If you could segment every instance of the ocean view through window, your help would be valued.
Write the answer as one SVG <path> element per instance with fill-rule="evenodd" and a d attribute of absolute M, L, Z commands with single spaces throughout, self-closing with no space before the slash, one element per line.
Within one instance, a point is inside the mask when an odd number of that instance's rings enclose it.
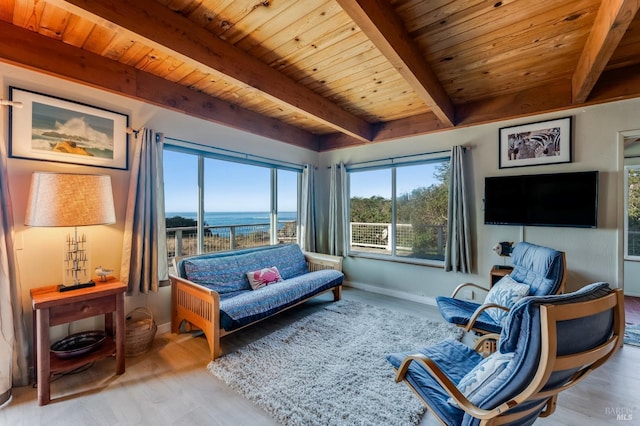
<path fill-rule="evenodd" d="M 165 146 L 163 162 L 165 187 L 165 212 L 167 232 L 167 245 L 169 258 L 189 255 L 297 241 L 298 235 L 298 204 L 299 172 L 208 157 L 206 153 L 175 151 Z"/>

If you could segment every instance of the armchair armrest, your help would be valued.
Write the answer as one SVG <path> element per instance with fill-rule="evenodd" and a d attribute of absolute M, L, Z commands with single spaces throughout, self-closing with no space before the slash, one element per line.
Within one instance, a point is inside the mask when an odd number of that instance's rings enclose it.
<path fill-rule="evenodd" d="M 469 321 L 465 327 L 465 329 L 468 333 L 472 329 L 477 319 L 481 314 L 483 312 L 487 309 L 492 308 L 496 308 L 501 309 L 507 312 L 511 311 L 509 308 L 493 303 L 486 303 L 488 304 L 483 304 L 478 307 L 474 312 Z"/>
<path fill-rule="evenodd" d="M 504 403 L 499 406 L 489 410 L 482 409 L 476 406 L 463 395 L 445 373 L 440 369 L 436 363 L 426 356 L 422 354 L 414 354 L 406 357 L 401 364 L 397 371 L 395 381 L 399 382 L 405 379 L 409 367 L 412 362 L 417 362 L 424 368 L 435 378 L 449 396 L 458 404 L 459 408 L 463 410 L 472 416 L 481 419 L 490 419 L 502 414 L 511 408 L 508 403 Z"/>
<path fill-rule="evenodd" d="M 342 272 L 342 257 L 338 256 L 312 252 L 304 252 L 305 257 L 310 271 L 315 271 L 325 269 L 331 269 L 336 270 Z"/>
<path fill-rule="evenodd" d="M 463 289 L 467 287 L 472 287 L 474 288 L 488 293 L 490 291 L 489 289 L 473 283 L 465 283 L 458 285 L 454 290 L 451 297 L 455 298 L 458 293 Z"/>

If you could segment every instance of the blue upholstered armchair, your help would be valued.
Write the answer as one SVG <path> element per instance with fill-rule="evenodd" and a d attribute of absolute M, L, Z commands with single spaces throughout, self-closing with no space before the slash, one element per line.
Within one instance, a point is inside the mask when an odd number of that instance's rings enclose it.
<path fill-rule="evenodd" d="M 415 351 L 388 355 L 387 359 L 396 370 L 396 382 L 404 381 L 444 425 L 485 425 L 493 424 L 530 425 L 539 417 L 546 417 L 555 410 L 558 393 L 579 383 L 592 371 L 601 365 L 621 346 L 624 330 L 624 305 L 622 289 L 611 290 L 607 283 L 593 283 L 573 293 L 559 295 L 526 297 L 517 302 L 509 314 L 509 319 L 499 338 L 498 350 L 485 358 L 477 352 L 482 343 L 476 344 L 476 349 L 452 339 Z M 480 340 L 499 337 L 495 335 L 485 335 Z"/>
<path fill-rule="evenodd" d="M 542 296 L 563 293 L 566 280 L 566 262 L 564 252 L 526 242 L 516 244 L 511 254 L 514 268 L 512 272 L 497 283 L 491 290 L 472 283 L 461 284 L 454 291 L 451 297 L 440 296 L 436 298 L 438 309 L 445 320 L 456 325 L 463 327 L 468 331 L 473 330 L 482 334 L 489 333 L 500 333 L 506 320 L 509 309 L 520 297 L 529 296 Z M 488 292 L 487 298 L 483 304 L 455 298 L 465 287 Z"/>

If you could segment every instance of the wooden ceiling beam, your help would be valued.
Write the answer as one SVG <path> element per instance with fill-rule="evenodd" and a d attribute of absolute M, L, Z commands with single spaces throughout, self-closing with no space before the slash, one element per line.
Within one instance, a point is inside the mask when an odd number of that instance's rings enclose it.
<path fill-rule="evenodd" d="M 374 139 L 368 143 L 377 142 L 384 142 L 402 138 L 432 133 L 452 129 L 449 127 L 445 126 L 433 112 L 430 112 L 409 117 L 376 124 L 374 129 L 376 129 Z M 321 136 L 318 146 L 318 151 L 326 151 L 353 146 L 362 145 L 363 143 L 347 135 L 338 133 Z"/>
<path fill-rule="evenodd" d="M 572 87 L 570 79 L 562 79 L 507 95 L 494 97 L 457 105 L 456 110 L 457 128 L 467 127 L 577 108 L 583 106 L 594 105 L 640 97 L 640 64 L 602 72 L 602 77 L 594 87 L 588 100 L 578 105 L 572 103 Z M 439 125 L 432 114 L 423 114 L 418 116 L 401 119 L 379 124 L 377 132 L 373 142 L 386 142 L 396 139 L 449 130 Z M 362 145 L 361 142 L 342 134 L 330 134 L 322 137 L 317 148 L 322 151 Z"/>
<path fill-rule="evenodd" d="M 239 107 L 235 105 L 196 91 L 129 66 L 15 26 L 0 20 L 0 31 L 2 38 L 0 45 L 0 61 L 23 67 L 90 86 L 133 99 L 145 102 L 205 120 L 308 149 L 317 151 L 318 145 L 317 136 L 299 128 Z"/>
<path fill-rule="evenodd" d="M 610 70 L 604 72 L 601 79 L 597 82 L 592 91 L 587 104 L 596 104 L 635 98 L 640 97 L 640 65 L 633 65 L 627 67 Z"/>
<path fill-rule="evenodd" d="M 406 29 L 402 21 L 388 1 L 382 0 L 337 0 L 340 5 L 381 52 L 399 72 L 442 123 L 446 127 L 455 126 L 455 108 L 450 98 L 434 72 L 425 60 L 424 56 Z"/>
<path fill-rule="evenodd" d="M 593 88 L 635 16 L 640 6 L 640 0 L 603 0 L 596 16 L 595 20 L 572 78 L 572 103 L 577 104 L 585 102 L 589 96 Z"/>
<path fill-rule="evenodd" d="M 334 103 L 314 92 L 245 52 L 224 41 L 205 29 L 194 24 L 186 18 L 154 0 L 48 0 L 52 3 L 72 13 L 100 24 L 114 25 L 136 38 L 152 46 L 171 51 L 176 57 L 188 63 L 195 64 L 233 81 L 238 85 L 252 87 L 276 103 L 283 104 L 336 130 L 363 141 L 371 140 L 372 126 L 364 120 L 346 111 Z"/>

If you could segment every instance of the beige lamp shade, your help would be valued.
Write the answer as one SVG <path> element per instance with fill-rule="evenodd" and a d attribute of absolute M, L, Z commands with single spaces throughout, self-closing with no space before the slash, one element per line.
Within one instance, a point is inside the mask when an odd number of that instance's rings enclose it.
<path fill-rule="evenodd" d="M 36 172 L 33 173 L 27 206 L 25 225 L 40 227 L 68 227 L 94 225 L 111 224 L 116 222 L 110 175 L 73 174 Z"/>

